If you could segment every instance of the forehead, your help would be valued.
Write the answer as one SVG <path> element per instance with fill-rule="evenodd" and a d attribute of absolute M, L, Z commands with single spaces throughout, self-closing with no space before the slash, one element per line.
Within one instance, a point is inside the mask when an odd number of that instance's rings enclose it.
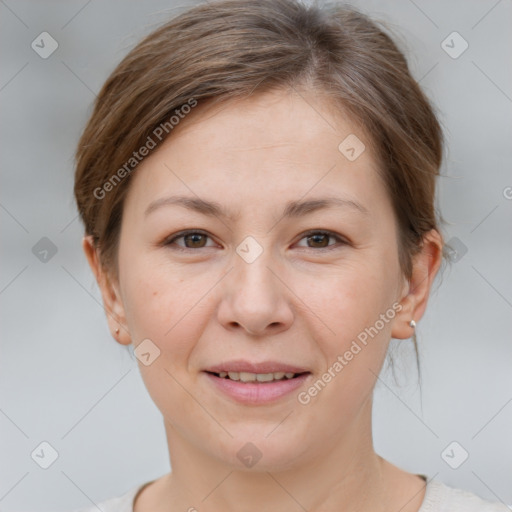
<path fill-rule="evenodd" d="M 382 183 L 369 141 L 359 126 L 338 110 L 334 115 L 332 102 L 309 93 L 290 90 L 262 93 L 247 99 L 230 101 L 216 105 L 199 105 L 174 128 L 170 136 L 148 157 L 140 164 L 134 174 L 127 200 L 141 209 L 146 207 L 148 202 L 168 193 L 188 193 L 192 195 L 214 197 L 221 201 L 237 201 L 252 200 L 253 207 L 270 206 L 271 202 L 296 199 L 310 192 L 314 195 L 338 190 L 360 198 L 360 202 L 371 204 L 384 200 Z"/>

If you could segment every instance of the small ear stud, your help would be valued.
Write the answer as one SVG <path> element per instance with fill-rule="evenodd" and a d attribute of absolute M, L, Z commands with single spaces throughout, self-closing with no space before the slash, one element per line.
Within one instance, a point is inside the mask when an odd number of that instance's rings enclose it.
<path fill-rule="evenodd" d="M 118 327 L 115 331 L 115 334 L 118 335 L 120 331 Z"/>
<path fill-rule="evenodd" d="M 410 327 L 412 327 L 414 329 L 416 326 L 416 322 L 413 320 L 412 319 L 409 323 Z"/>

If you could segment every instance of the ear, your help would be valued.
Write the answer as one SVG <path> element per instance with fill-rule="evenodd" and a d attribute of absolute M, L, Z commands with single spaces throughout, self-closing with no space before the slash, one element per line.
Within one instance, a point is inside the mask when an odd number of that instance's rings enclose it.
<path fill-rule="evenodd" d="M 113 337 L 122 345 L 129 345 L 131 342 L 131 337 L 127 326 L 124 306 L 121 297 L 118 284 L 113 281 L 101 264 L 98 255 L 98 250 L 95 245 L 92 236 L 83 236 L 82 247 L 87 258 L 88 262 L 95 277 L 101 292 L 108 325 Z M 116 333 L 117 329 L 120 332 Z"/>
<path fill-rule="evenodd" d="M 426 234 L 423 239 L 422 249 L 413 259 L 412 275 L 410 280 L 405 284 L 400 301 L 402 308 L 396 316 L 394 320 L 391 336 L 397 339 L 406 339 L 411 337 L 414 333 L 414 328 L 410 326 L 410 321 L 414 320 L 417 324 L 425 312 L 433 281 L 440 267 L 442 259 L 443 240 L 438 231 L 433 229 Z"/>

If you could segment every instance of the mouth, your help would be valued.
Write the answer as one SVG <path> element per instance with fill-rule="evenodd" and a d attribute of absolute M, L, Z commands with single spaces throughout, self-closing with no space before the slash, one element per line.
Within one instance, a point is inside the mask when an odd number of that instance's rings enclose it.
<path fill-rule="evenodd" d="M 297 373 L 293 372 L 282 372 L 262 373 L 240 372 L 229 371 L 213 372 L 207 372 L 208 373 L 221 379 L 227 379 L 233 381 L 244 383 L 269 383 L 294 379 L 303 375 L 309 374 L 309 372 L 301 372 Z"/>
<path fill-rule="evenodd" d="M 224 396 L 238 403 L 249 405 L 262 405 L 274 402 L 289 397 L 311 377 L 312 373 L 304 368 L 276 362 L 252 363 L 239 360 L 221 364 L 203 371 L 213 389 L 220 392 Z"/>

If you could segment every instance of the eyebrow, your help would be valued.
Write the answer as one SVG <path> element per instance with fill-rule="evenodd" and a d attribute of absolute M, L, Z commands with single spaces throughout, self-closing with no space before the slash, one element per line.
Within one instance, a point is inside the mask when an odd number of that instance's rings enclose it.
<path fill-rule="evenodd" d="M 147 216 L 154 211 L 164 206 L 177 205 L 207 216 L 213 217 L 217 217 L 233 221 L 239 218 L 239 214 L 234 214 L 227 211 L 217 202 L 204 200 L 198 197 L 180 196 L 171 196 L 158 199 L 149 204 L 143 215 Z M 291 201 L 286 204 L 281 217 L 300 217 L 319 210 L 335 207 L 349 208 L 359 212 L 365 215 L 369 214 L 368 209 L 354 200 L 336 197 L 325 197 L 308 200 L 303 200 Z"/>

